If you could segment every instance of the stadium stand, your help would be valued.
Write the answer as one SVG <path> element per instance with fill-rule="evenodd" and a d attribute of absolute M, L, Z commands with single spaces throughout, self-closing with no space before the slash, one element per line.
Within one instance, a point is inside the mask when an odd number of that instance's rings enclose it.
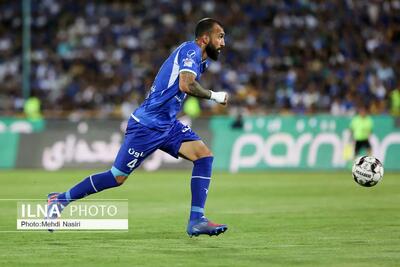
<path fill-rule="evenodd" d="M 126 116 L 145 96 L 160 65 L 177 43 L 194 38 L 191 30 L 199 18 L 206 17 L 215 17 L 224 23 L 226 32 L 226 48 L 219 62 L 211 64 L 208 72 L 201 81 L 205 87 L 215 90 L 228 90 L 231 94 L 231 103 L 227 111 L 208 101 L 201 102 L 203 115 L 225 112 L 235 113 L 239 110 L 244 114 L 288 113 L 307 114 L 322 112 L 338 115 L 354 114 L 355 107 L 360 104 L 368 104 L 372 114 L 390 113 L 391 91 L 399 88 L 400 52 L 400 1 L 358 1 L 346 0 L 313 1 L 255 0 L 231 1 L 186 1 L 182 0 L 108 1 L 39 0 L 32 1 L 31 44 L 31 89 L 41 100 L 45 117 L 66 116 L 77 113 L 82 116 L 113 117 Z M 0 115 L 19 115 L 23 109 L 21 86 L 22 22 L 21 1 L 1 1 L 0 9 Z"/>

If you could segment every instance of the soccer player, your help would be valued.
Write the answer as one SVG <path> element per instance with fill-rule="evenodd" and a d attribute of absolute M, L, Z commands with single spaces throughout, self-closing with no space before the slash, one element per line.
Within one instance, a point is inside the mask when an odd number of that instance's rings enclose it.
<path fill-rule="evenodd" d="M 182 104 L 187 94 L 195 97 L 212 100 L 226 106 L 228 96 L 227 92 L 216 92 L 203 88 L 198 81 L 208 65 L 208 59 L 217 60 L 221 50 L 226 45 L 224 40 L 225 34 L 222 24 L 216 20 L 209 18 L 204 18 L 198 22 L 195 31 L 195 40 L 182 43 L 165 61 L 156 76 L 148 95 L 142 104 L 132 113 L 127 126 L 124 141 L 118 153 L 111 169 L 101 173 L 91 175 L 64 193 L 49 193 L 48 198 L 48 208 L 49 212 L 55 204 L 61 210 L 71 202 L 106 189 L 120 186 L 137 167 L 149 156 L 155 151 L 159 149 L 177 158 L 181 157 L 193 162 L 193 167 L 191 179 L 191 191 L 192 195 L 190 215 L 187 227 L 187 232 L 190 237 L 203 234 L 212 235 L 217 235 L 227 230 L 227 225 L 211 223 L 203 214 L 212 172 L 213 155 L 197 134 L 188 126 L 183 125 L 176 117 L 182 108 Z M 55 219 L 57 214 L 48 214 L 48 218 Z"/>
<path fill-rule="evenodd" d="M 358 114 L 351 120 L 350 127 L 353 139 L 355 140 L 354 157 L 356 157 L 360 152 L 362 148 L 366 149 L 368 155 L 371 155 L 371 144 L 370 146 L 369 138 L 372 133 L 373 127 L 373 123 L 372 118 L 368 115 L 366 106 L 360 106 L 359 109 Z"/>

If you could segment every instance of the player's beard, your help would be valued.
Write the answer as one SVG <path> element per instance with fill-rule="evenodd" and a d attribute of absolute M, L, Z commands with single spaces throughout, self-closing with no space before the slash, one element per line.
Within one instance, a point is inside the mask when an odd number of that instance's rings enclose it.
<path fill-rule="evenodd" d="M 216 48 L 210 43 L 206 46 L 206 52 L 208 57 L 215 61 L 217 61 L 219 56 L 219 52 L 220 50 Z"/>

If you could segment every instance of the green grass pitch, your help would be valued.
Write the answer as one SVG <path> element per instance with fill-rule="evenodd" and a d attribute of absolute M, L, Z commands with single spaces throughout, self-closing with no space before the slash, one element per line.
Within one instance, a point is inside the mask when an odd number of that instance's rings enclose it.
<path fill-rule="evenodd" d="M 130 177 L 124 186 L 89 197 L 93 199 L 116 198 L 129 200 L 129 232 L 100 233 L 82 232 L 3 232 L 8 229 L 16 230 L 16 204 L 1 200 L 0 233 L 0 266 L 132 266 L 341 266 L 400 266 L 400 174 L 385 174 L 383 181 L 375 187 L 363 188 L 354 182 L 349 172 L 306 173 L 302 172 L 277 172 L 229 174 L 225 173 L 214 173 L 205 213 L 213 221 L 229 224 L 229 231 L 217 237 L 203 236 L 189 239 L 185 231 L 190 201 L 190 170 L 184 171 L 162 171 L 151 173 L 139 171 Z M 33 170 L 0 171 L 0 194 L 2 199 L 15 199 L 44 198 L 48 192 L 65 190 L 93 171 L 89 170 L 49 172 Z"/>

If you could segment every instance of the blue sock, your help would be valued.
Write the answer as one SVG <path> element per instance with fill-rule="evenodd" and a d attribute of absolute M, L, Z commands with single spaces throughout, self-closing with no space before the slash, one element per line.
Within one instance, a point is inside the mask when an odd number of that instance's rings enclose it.
<path fill-rule="evenodd" d="M 58 196 L 58 200 L 64 205 L 66 205 L 75 200 L 83 198 L 91 194 L 99 192 L 106 189 L 119 186 L 111 170 L 105 172 L 92 175 L 86 178 L 82 181 L 73 187 L 69 190 L 63 193 Z"/>
<path fill-rule="evenodd" d="M 206 157 L 197 160 L 193 162 L 194 164 L 191 181 L 191 186 L 192 200 L 191 205 L 190 220 L 195 220 L 201 218 L 204 214 L 204 208 L 208 192 L 209 185 L 211 180 L 212 167 L 213 157 Z"/>

